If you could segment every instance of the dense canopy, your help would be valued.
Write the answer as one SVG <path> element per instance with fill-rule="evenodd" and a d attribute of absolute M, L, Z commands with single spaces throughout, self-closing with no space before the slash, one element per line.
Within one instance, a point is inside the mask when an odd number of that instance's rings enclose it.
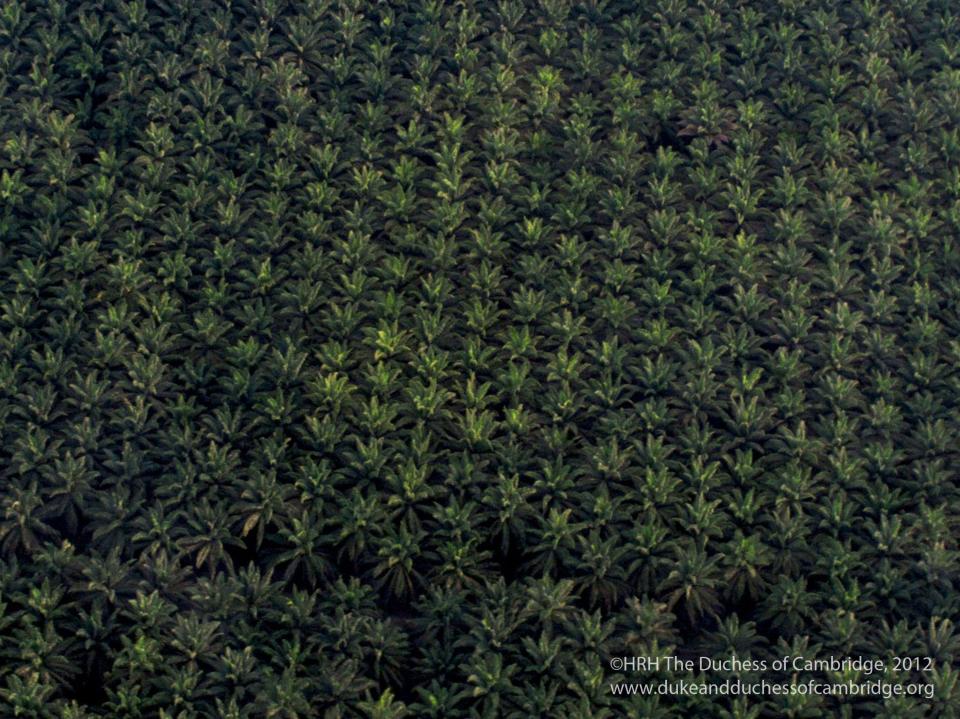
<path fill-rule="evenodd" d="M 48 718 L 599 719 L 618 717 L 951 717 L 960 713 L 960 523 L 960 13 L 952 0 L 527 0 L 98 0 L 6 0 L 0 8 L 0 716 Z M 935 696 L 641 696 L 612 689 L 621 683 L 678 678 L 677 673 L 616 671 L 612 658 L 670 656 L 765 663 L 784 656 L 928 659 L 884 680 L 933 684 Z M 711 670 L 689 674 L 712 683 L 728 676 Z"/>

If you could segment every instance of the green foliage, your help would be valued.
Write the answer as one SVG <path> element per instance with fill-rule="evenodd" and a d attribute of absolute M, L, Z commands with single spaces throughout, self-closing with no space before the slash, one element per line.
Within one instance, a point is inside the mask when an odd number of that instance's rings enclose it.
<path fill-rule="evenodd" d="M 838 3 L 572 0 L 362 3 L 356 0 L 111 2 L 8 0 L 0 15 L 0 717 L 337 718 L 956 716 L 960 610 L 960 249 L 960 48 L 956 12 L 943 0 Z M 613 696 L 611 655 L 772 657 L 829 652 L 877 657 L 933 656 L 934 700 Z"/>

